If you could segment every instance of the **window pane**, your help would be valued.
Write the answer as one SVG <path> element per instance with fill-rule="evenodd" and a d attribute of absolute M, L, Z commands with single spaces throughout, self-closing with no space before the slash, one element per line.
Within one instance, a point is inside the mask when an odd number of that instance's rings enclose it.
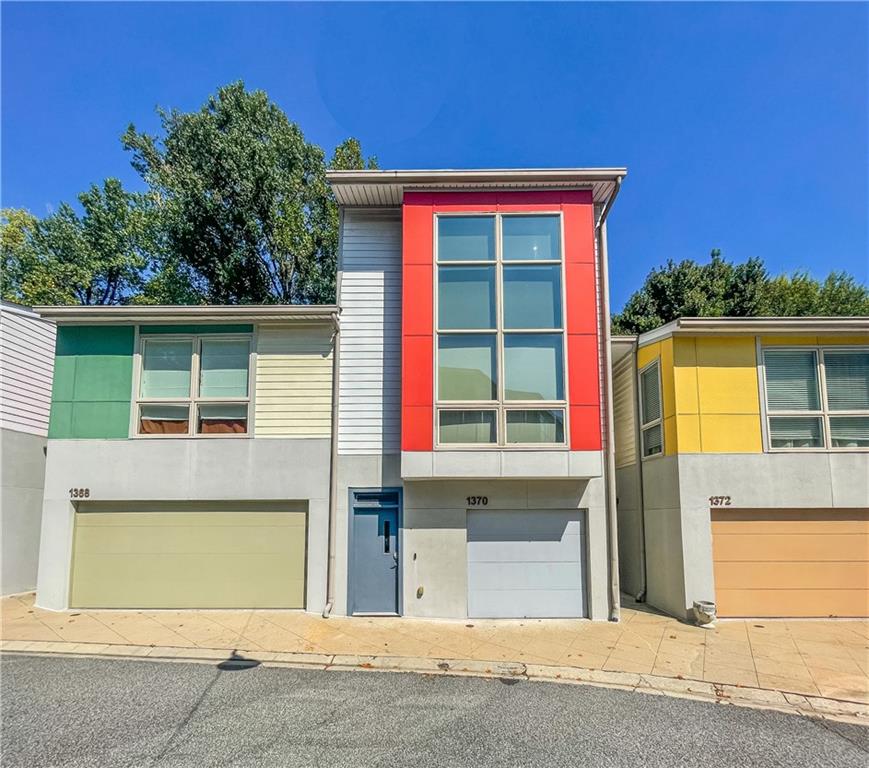
<path fill-rule="evenodd" d="M 503 255 L 504 260 L 543 260 L 547 259 L 560 260 L 561 256 L 560 216 L 511 216 L 502 217 Z"/>
<path fill-rule="evenodd" d="M 442 400 L 495 400 L 497 396 L 496 361 L 495 335 L 475 335 L 447 336 L 443 335 L 438 338 L 438 398 Z"/>
<path fill-rule="evenodd" d="M 851 410 L 869 410 L 869 351 L 827 351 L 823 354 L 826 379 L 828 407 L 832 411 Z"/>
<path fill-rule="evenodd" d="M 154 405 L 142 404 L 139 411 L 139 434 L 149 435 L 154 434 L 188 434 L 189 409 L 188 405 Z"/>
<path fill-rule="evenodd" d="M 246 397 L 248 393 L 249 342 L 245 340 L 203 340 L 201 348 L 200 373 L 200 397 Z"/>
<path fill-rule="evenodd" d="M 242 434 L 247 432 L 247 422 L 248 408 L 246 404 L 209 404 L 199 406 L 197 429 L 200 434 L 228 434 L 233 433 Z"/>
<path fill-rule="evenodd" d="M 764 356 L 766 375 L 767 401 L 770 410 L 816 411 L 820 409 L 820 403 L 817 373 L 816 355 L 814 351 L 796 350 L 792 351 L 766 351 Z"/>
<path fill-rule="evenodd" d="M 564 443 L 564 410 L 527 410 L 525 411 L 506 411 L 506 443 Z"/>
<path fill-rule="evenodd" d="M 455 216 L 451 217 L 439 216 L 438 221 L 438 260 L 443 261 L 493 261 L 495 257 L 494 234 L 494 216 Z"/>
<path fill-rule="evenodd" d="M 441 410 L 439 414 L 439 441 L 443 444 L 462 444 L 483 443 L 487 444 L 496 442 L 496 413 L 492 411 L 451 411 Z"/>
<path fill-rule="evenodd" d="M 838 417 L 830 417 L 830 425 L 832 445 L 838 448 L 856 447 L 863 448 L 869 447 L 869 417 L 865 416 L 851 417 Z"/>
<path fill-rule="evenodd" d="M 824 445 L 821 420 L 819 417 L 772 417 L 770 421 L 770 443 L 773 448 L 797 448 L 820 447 Z"/>
<path fill-rule="evenodd" d="M 144 345 L 140 389 L 142 398 L 185 398 L 190 396 L 191 363 L 192 357 L 192 341 L 159 341 L 147 340 Z"/>
<path fill-rule="evenodd" d="M 504 267 L 503 273 L 504 319 L 505 328 L 524 328 L 531 329 L 562 328 L 561 268 L 559 264 L 551 266 L 516 266 Z"/>
<path fill-rule="evenodd" d="M 484 329 L 492 329 L 496 328 L 495 309 L 495 267 L 439 267 L 438 272 L 438 323 L 440 329 L 459 329 L 463 330 Z"/>
<path fill-rule="evenodd" d="M 563 389 L 563 347 L 561 334 L 505 334 L 504 340 L 505 354 L 505 374 L 506 400 L 562 400 L 564 396 Z"/>
<path fill-rule="evenodd" d="M 648 428 L 642 431 L 643 447 L 643 456 L 651 456 L 660 454 L 662 451 L 662 426 L 660 423 Z"/>
<path fill-rule="evenodd" d="M 657 363 L 644 370 L 641 375 L 641 389 L 642 423 L 646 424 L 661 418 L 661 413 L 660 390 L 658 374 L 659 368 Z"/>

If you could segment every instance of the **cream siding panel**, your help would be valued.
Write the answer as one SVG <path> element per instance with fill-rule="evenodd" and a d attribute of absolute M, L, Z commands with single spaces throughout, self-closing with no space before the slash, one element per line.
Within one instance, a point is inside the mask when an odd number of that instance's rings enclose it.
<path fill-rule="evenodd" d="M 401 332 L 401 210 L 360 210 L 344 209 L 341 229 L 340 284 L 341 330 L 339 400 L 339 453 L 344 454 L 398 453 L 400 442 Z"/>
<path fill-rule="evenodd" d="M 615 440 L 615 463 L 618 468 L 636 464 L 637 457 L 635 407 L 635 371 L 632 362 L 627 362 L 618 367 L 613 376 L 613 397 Z"/>
<path fill-rule="evenodd" d="M 42 319 L 27 309 L 12 308 L 4 305 L 0 311 L 0 424 L 3 428 L 43 436 L 47 436 L 51 396 L 55 347 L 55 325 Z"/>
<path fill-rule="evenodd" d="M 255 422 L 255 436 L 260 437 L 329 437 L 331 431 L 332 341 L 333 331 L 331 325 L 304 327 L 292 326 L 259 326 L 256 349 Z"/>

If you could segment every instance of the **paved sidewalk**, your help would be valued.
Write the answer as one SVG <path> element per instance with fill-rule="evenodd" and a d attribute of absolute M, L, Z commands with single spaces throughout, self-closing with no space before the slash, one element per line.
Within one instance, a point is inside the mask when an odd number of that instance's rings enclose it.
<path fill-rule="evenodd" d="M 593 670 L 605 678 L 607 673 L 623 673 L 773 691 L 852 702 L 869 705 L 869 620 L 725 620 L 712 630 L 704 630 L 647 610 L 624 608 L 620 624 L 572 620 L 427 620 L 403 618 L 323 618 L 299 611 L 77 611 L 58 613 L 34 608 L 34 594 L 2 598 L 0 632 L 4 650 L 29 650 L 148 656 L 159 647 L 161 656 L 211 658 L 206 651 L 234 651 L 266 661 L 282 654 L 310 654 L 440 660 L 516 663 L 536 667 L 558 667 L 567 670 L 552 677 L 562 677 L 571 670 Z"/>

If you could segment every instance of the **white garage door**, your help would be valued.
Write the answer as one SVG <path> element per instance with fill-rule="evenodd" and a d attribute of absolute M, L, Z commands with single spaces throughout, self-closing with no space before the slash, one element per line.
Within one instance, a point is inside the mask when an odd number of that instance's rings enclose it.
<path fill-rule="evenodd" d="M 531 510 L 517 511 L 477 510 L 468 512 L 468 612 L 470 617 L 520 618 L 525 617 L 581 617 L 586 615 L 584 582 L 585 532 L 584 514 L 580 511 Z"/>

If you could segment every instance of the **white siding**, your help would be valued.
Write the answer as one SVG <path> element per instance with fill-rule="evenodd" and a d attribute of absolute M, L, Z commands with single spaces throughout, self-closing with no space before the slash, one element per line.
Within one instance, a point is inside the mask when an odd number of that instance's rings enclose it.
<path fill-rule="evenodd" d="M 635 464 L 637 457 L 635 407 L 635 370 L 631 359 L 618 365 L 613 374 L 613 399 L 615 439 L 615 465 L 619 468 Z"/>
<path fill-rule="evenodd" d="M 339 302 L 341 309 L 339 408 L 339 452 L 343 454 L 368 454 L 397 453 L 400 447 L 401 325 L 401 219 L 399 210 L 361 210 L 345 209 L 343 217 L 340 262 L 341 280 Z"/>
<path fill-rule="evenodd" d="M 55 325 L 40 318 L 29 310 L 4 305 L 0 311 L 0 427 L 43 436 L 47 436 L 52 386 L 55 346 Z"/>
<path fill-rule="evenodd" d="M 330 437 L 331 428 L 332 354 L 332 325 L 297 326 L 260 326 L 257 337 L 256 383 L 255 390 L 255 436 L 260 437 Z"/>

